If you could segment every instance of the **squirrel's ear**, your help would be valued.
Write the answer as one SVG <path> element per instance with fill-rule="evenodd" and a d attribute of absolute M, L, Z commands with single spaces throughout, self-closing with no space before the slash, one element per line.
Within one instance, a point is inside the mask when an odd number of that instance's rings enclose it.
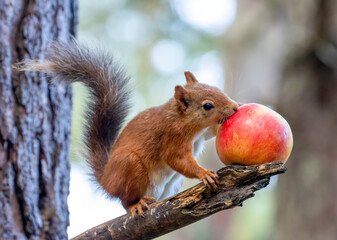
<path fill-rule="evenodd" d="M 178 102 L 186 108 L 188 107 L 188 104 L 186 100 L 187 94 L 188 94 L 185 88 L 179 85 L 178 84 L 175 88 L 175 94 L 174 96 L 177 101 Z"/>
<path fill-rule="evenodd" d="M 189 71 L 186 71 L 184 72 L 187 84 L 197 83 L 198 82 L 194 75 Z"/>

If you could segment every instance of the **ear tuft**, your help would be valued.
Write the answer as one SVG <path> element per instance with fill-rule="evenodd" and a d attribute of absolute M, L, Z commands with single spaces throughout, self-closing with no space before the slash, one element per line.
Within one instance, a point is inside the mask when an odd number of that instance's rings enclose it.
<path fill-rule="evenodd" d="M 187 84 L 191 84 L 196 83 L 198 82 L 194 75 L 189 71 L 186 71 L 184 72 Z"/>
<path fill-rule="evenodd" d="M 177 85 L 175 88 L 175 94 L 174 96 L 177 101 L 186 108 L 188 107 L 188 104 L 186 100 L 187 95 L 187 91 L 186 90 L 183 86 Z"/>
<path fill-rule="evenodd" d="M 185 99 L 185 95 L 186 91 L 185 88 L 179 85 L 175 86 L 175 94 L 174 96 L 176 100 L 181 101 L 184 99 Z"/>

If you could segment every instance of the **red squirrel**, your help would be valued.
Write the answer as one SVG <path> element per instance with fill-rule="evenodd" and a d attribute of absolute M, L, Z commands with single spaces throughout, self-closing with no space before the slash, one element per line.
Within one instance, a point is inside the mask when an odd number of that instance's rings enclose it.
<path fill-rule="evenodd" d="M 138 215 L 144 216 L 144 210 L 148 210 L 148 204 L 175 194 L 180 190 L 184 177 L 196 178 L 204 182 L 206 186 L 212 189 L 216 189 L 218 182 L 218 175 L 213 171 L 205 170 L 197 164 L 195 159 L 201 151 L 206 140 L 215 136 L 217 127 L 238 110 L 238 104 L 217 88 L 199 82 L 191 72 L 185 72 L 186 84 L 182 86 L 175 86 L 174 96 L 165 104 L 147 109 L 140 113 L 129 122 L 120 133 L 121 127 L 128 112 L 130 90 L 128 86 L 129 78 L 115 62 L 112 56 L 108 53 L 99 49 L 91 49 L 73 40 L 69 42 L 63 42 L 53 43 L 47 51 L 45 61 L 24 61 L 20 67 L 22 71 L 36 71 L 53 73 L 53 83 L 64 82 L 69 83 L 82 82 L 90 89 L 90 101 L 86 116 L 86 128 L 84 143 L 87 149 L 86 159 L 97 182 L 109 196 L 119 198 L 122 204 L 134 217 Z"/>

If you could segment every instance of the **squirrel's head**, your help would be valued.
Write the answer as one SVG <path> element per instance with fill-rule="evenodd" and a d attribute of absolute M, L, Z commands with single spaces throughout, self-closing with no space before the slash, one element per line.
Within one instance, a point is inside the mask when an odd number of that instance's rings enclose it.
<path fill-rule="evenodd" d="M 189 116 L 188 119 L 200 126 L 205 127 L 210 126 L 224 122 L 225 120 L 236 112 L 238 108 L 238 104 L 217 88 L 204 84 L 198 82 L 194 75 L 190 72 L 185 72 L 186 82 L 186 86 L 181 86 L 179 85 L 175 87 L 175 93 L 174 98 L 179 112 L 184 115 Z"/>

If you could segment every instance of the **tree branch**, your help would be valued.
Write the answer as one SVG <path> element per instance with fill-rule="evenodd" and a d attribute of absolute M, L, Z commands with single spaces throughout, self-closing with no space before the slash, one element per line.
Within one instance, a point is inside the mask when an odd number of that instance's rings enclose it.
<path fill-rule="evenodd" d="M 152 204 L 149 210 L 145 212 L 145 218 L 139 217 L 132 219 L 130 213 L 98 225 L 72 239 L 76 240 L 97 239 L 151 239 L 162 235 L 185 226 L 222 210 L 232 208 L 236 206 L 242 206 L 242 202 L 247 199 L 254 196 L 254 192 L 267 186 L 269 182 L 269 177 L 278 174 L 284 173 L 286 169 L 282 162 L 274 162 L 260 165 L 246 166 L 235 165 L 224 167 L 217 172 L 219 176 L 220 182 L 218 190 L 213 192 L 207 188 L 201 183 L 174 196 Z"/>

